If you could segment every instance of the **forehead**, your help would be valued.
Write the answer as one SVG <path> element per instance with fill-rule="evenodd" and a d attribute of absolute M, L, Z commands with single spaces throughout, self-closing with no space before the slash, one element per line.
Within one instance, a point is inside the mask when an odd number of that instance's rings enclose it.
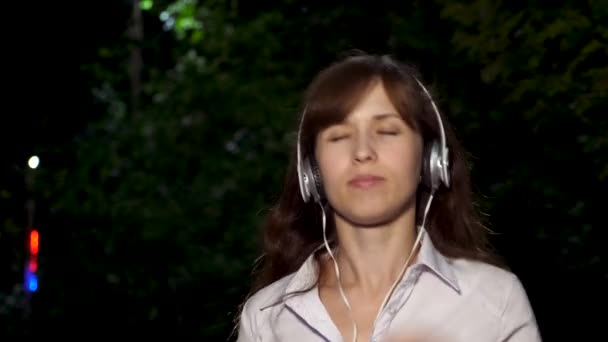
<path fill-rule="evenodd" d="M 382 82 L 377 82 L 372 85 L 368 91 L 364 93 L 360 100 L 350 113 L 346 116 L 345 121 L 350 122 L 376 120 L 381 120 L 391 118 L 400 118 L 398 111 L 390 99 L 386 91 Z"/>

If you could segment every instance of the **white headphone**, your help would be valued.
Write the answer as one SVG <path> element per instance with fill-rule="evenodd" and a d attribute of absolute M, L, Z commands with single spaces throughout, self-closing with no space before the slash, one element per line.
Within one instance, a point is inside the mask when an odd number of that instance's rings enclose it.
<path fill-rule="evenodd" d="M 414 78 L 430 102 L 439 125 L 440 135 L 440 141 L 433 140 L 424 155 L 422 171 L 422 181 L 431 191 L 425 207 L 421 225 L 411 251 L 403 266 L 399 275 L 387 293 L 378 311 L 376 320 L 382 311 L 394 289 L 403 275 L 423 235 L 427 215 L 436 190 L 442 185 L 450 187 L 449 161 L 443 121 L 436 105 L 427 89 L 418 79 Z M 320 172 L 315 162 L 313 165 L 309 156 L 302 157 L 301 146 L 301 135 L 303 124 L 306 114 L 306 109 L 304 109 L 299 127 L 297 141 L 297 171 L 301 195 L 304 202 L 308 202 L 311 197 L 320 206 L 322 213 L 322 224 L 324 243 L 326 249 L 333 262 L 338 282 L 338 288 L 343 301 L 349 311 L 353 325 L 353 341 L 357 341 L 358 330 L 355 322 L 350 304 L 341 284 L 339 266 L 327 240 L 326 229 L 326 217 L 325 208 L 322 202 L 324 194 Z"/>
<path fill-rule="evenodd" d="M 447 146 L 443 122 L 439 111 L 429 92 L 426 88 L 418 79 L 414 77 L 420 87 L 429 101 L 432 107 L 438 123 L 440 132 L 440 141 L 433 140 L 428 149 L 426 149 L 423 161 L 422 180 L 425 185 L 433 192 L 438 189 L 440 185 L 450 186 L 449 160 L 449 151 Z M 321 203 L 323 191 L 321 176 L 318 168 L 315 163 L 313 164 L 309 156 L 302 156 L 301 145 L 301 133 L 306 114 L 306 109 L 304 109 L 300 122 L 297 139 L 297 171 L 301 195 L 304 202 L 308 202 L 312 196 L 314 202 Z"/>

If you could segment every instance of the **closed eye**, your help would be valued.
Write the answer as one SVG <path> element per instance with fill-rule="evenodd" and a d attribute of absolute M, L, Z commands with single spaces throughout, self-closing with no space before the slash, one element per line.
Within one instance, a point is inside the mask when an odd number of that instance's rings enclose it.
<path fill-rule="evenodd" d="M 328 139 L 330 142 L 334 142 L 339 141 L 345 139 L 349 137 L 348 135 L 340 135 L 338 136 L 333 136 Z"/>
<path fill-rule="evenodd" d="M 380 134 L 385 135 L 398 135 L 399 133 L 399 131 L 393 130 L 382 130 L 377 132 Z"/>

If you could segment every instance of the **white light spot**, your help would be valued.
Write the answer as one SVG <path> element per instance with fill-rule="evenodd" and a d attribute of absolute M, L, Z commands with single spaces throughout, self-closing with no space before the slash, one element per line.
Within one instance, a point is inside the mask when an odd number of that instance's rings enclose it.
<path fill-rule="evenodd" d="M 38 166 L 40 162 L 39 158 L 37 156 L 33 156 L 29 158 L 28 162 L 28 166 L 32 169 L 36 169 Z"/>

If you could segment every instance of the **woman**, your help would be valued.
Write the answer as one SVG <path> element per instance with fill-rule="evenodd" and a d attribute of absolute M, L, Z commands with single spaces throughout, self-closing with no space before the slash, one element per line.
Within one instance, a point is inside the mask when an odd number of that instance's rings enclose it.
<path fill-rule="evenodd" d="M 403 65 L 389 57 L 358 54 L 331 65 L 316 77 L 307 91 L 293 160 L 288 171 L 282 195 L 270 214 L 265 227 L 263 265 L 250 297 L 242 307 L 237 341 L 541 341 L 535 318 L 524 289 L 516 276 L 504 268 L 488 247 L 485 229 L 475 215 L 464 153 L 414 69 Z"/>

